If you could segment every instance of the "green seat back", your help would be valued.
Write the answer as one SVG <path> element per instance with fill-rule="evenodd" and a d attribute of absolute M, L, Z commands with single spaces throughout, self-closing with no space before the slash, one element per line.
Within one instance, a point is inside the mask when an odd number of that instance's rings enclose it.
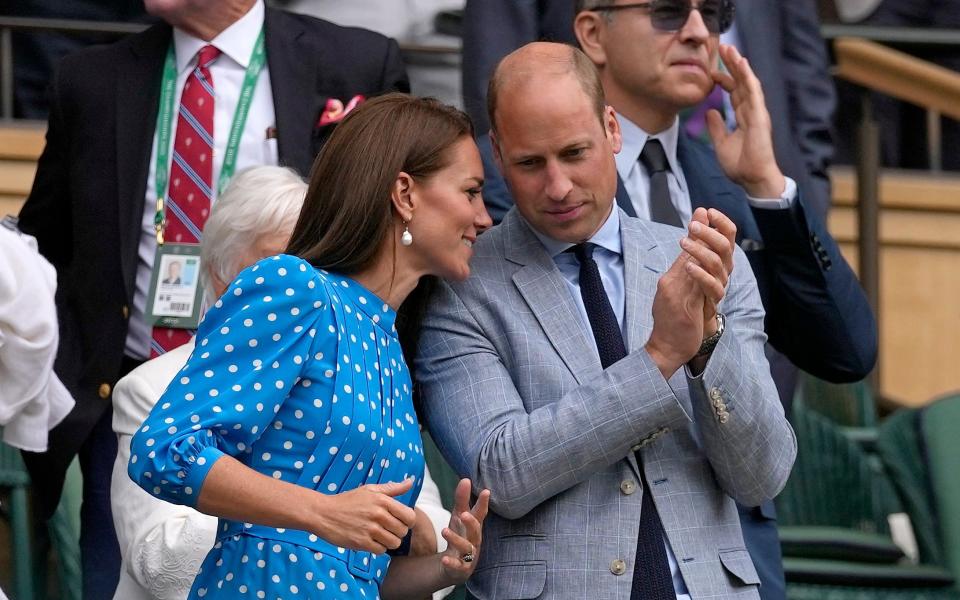
<path fill-rule="evenodd" d="M 828 418 L 806 407 L 803 401 L 793 403 L 793 424 L 798 444 L 798 455 L 790 478 L 777 500 L 779 522 L 783 525 L 808 525 L 844 527 L 869 533 L 889 534 L 887 515 L 894 511 L 889 502 L 893 492 L 888 481 L 871 463 L 858 444 L 843 434 L 840 428 Z"/>
<path fill-rule="evenodd" d="M 29 475 L 18 450 L 0 442 L 0 486 L 5 487 L 16 487 L 29 485 L 30 481 Z"/>
<path fill-rule="evenodd" d="M 920 421 L 921 411 L 916 409 L 901 409 L 886 417 L 879 428 L 877 451 L 897 493 L 902 505 L 909 516 L 917 543 L 920 561 L 925 564 L 946 566 L 935 503 L 933 497 L 928 465 L 921 446 L 920 431 Z"/>
<path fill-rule="evenodd" d="M 930 472 L 930 478 L 936 505 L 947 568 L 960 580 L 960 393 L 941 398 L 922 410 L 921 419 L 921 426 Z"/>
<path fill-rule="evenodd" d="M 953 587 L 954 579 L 948 571 L 939 567 L 924 565 L 892 565 L 869 563 L 860 563 L 838 560 L 824 560 L 786 557 L 783 562 L 787 582 L 840 585 L 876 588 L 948 588 L 955 594 Z"/>
<path fill-rule="evenodd" d="M 862 381 L 849 384 L 834 384 L 816 378 L 808 374 L 802 373 L 797 387 L 796 398 L 800 400 L 810 409 L 828 418 L 838 425 L 849 427 L 875 427 L 877 423 L 875 400 L 866 382 Z"/>

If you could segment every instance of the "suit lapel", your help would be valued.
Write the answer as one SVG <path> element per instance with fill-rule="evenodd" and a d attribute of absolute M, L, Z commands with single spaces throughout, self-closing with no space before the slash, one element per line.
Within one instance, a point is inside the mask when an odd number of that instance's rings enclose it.
<path fill-rule="evenodd" d="M 303 175 L 309 174 L 313 159 L 311 139 L 319 112 L 318 88 L 316 81 L 322 56 L 322 48 L 309 44 L 309 38 L 298 21 L 282 12 L 268 7 L 265 13 L 265 42 L 275 111 L 279 153 L 281 164 L 292 167 Z"/>
<path fill-rule="evenodd" d="M 158 25 L 131 39 L 130 52 L 121 55 L 117 71 L 116 108 L 116 151 L 118 216 L 121 265 L 128 299 L 132 298 L 138 259 L 137 249 L 139 245 L 153 136 L 156 125 L 163 65 L 171 36 L 171 28 L 166 25 Z"/>
<path fill-rule="evenodd" d="M 522 266 L 512 275 L 512 280 L 554 348 L 579 384 L 583 384 L 590 376 L 600 372 L 601 365 L 581 316 L 557 267 L 527 224 L 522 221 L 517 210 L 512 210 L 505 219 L 505 238 L 507 259 Z"/>
<path fill-rule="evenodd" d="M 626 347 L 629 352 L 634 352 L 645 344 L 650 335 L 653 325 L 652 306 L 658 280 L 666 268 L 660 256 L 657 243 L 649 232 L 647 221 L 625 218 L 621 215 L 621 238 L 624 262 L 625 316 Z M 638 479 L 641 478 L 640 469 L 635 456 L 631 451 L 626 458 Z"/>
<path fill-rule="evenodd" d="M 656 289 L 658 279 L 664 272 L 666 265 L 663 265 L 656 250 L 658 245 L 648 233 L 646 222 L 638 219 L 621 219 L 621 235 L 624 263 L 625 315 L 626 347 L 630 353 L 645 344 L 652 330 L 653 320 L 652 314 L 653 294 Z"/>

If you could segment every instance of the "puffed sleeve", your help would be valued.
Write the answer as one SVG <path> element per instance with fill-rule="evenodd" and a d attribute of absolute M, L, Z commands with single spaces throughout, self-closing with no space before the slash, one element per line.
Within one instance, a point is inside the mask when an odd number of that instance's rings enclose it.
<path fill-rule="evenodd" d="M 195 507 L 204 479 L 215 461 L 225 454 L 236 457 L 252 446 L 276 415 L 290 391 L 299 382 L 302 369 L 309 358 L 317 330 L 326 331 L 333 318 L 317 271 L 302 259 L 284 255 L 264 259 L 241 273 L 207 314 L 198 331 L 196 348 L 184 368 L 178 373 L 131 441 L 131 455 L 128 467 L 129 476 L 148 493 L 167 501 Z"/>

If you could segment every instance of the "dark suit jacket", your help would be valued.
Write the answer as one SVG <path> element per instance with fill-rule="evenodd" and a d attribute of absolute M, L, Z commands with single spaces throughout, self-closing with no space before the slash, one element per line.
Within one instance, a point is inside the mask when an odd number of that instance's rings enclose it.
<path fill-rule="evenodd" d="M 834 382 L 852 382 L 863 378 L 873 369 L 877 351 L 876 321 L 857 279 L 822 220 L 808 213 L 805 195 L 801 194 L 789 210 L 769 210 L 753 208 L 748 202 L 744 190 L 727 178 L 710 147 L 681 135 L 678 142 L 677 156 L 686 180 L 693 207 L 717 208 L 737 224 L 737 243 L 747 254 L 756 277 L 766 315 L 765 329 L 771 345 L 802 369 L 820 378 Z M 617 202 L 629 214 L 635 214 L 622 182 L 618 182 Z"/>
<path fill-rule="evenodd" d="M 41 253 L 57 267 L 59 286 L 57 294 L 61 333 L 56 371 L 77 402 L 74 410 L 51 434 L 49 452 L 26 457 L 46 508 L 56 507 L 66 467 L 111 401 L 109 391 L 120 375 L 137 267 L 137 255 L 164 57 L 171 39 L 172 28 L 164 23 L 110 45 L 89 48 L 65 58 L 51 86 L 51 109 L 46 143 L 31 192 L 20 214 L 20 227 L 38 239 Z M 268 8 L 265 15 L 265 42 L 275 108 L 280 162 L 307 176 L 315 156 L 331 129 L 315 127 L 329 97 L 346 101 L 358 93 L 367 96 L 391 90 L 410 90 L 397 43 L 378 34 Z"/>

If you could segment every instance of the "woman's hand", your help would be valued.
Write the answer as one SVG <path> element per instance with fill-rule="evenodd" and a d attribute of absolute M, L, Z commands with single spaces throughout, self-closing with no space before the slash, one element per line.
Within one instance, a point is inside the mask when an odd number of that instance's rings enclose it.
<path fill-rule="evenodd" d="M 394 499 L 412 489 L 413 479 L 408 479 L 398 483 L 372 484 L 334 495 L 321 495 L 319 507 L 315 510 L 314 526 L 309 529 L 321 538 L 338 546 L 354 550 L 370 551 L 375 554 L 381 554 L 399 547 L 402 540 L 416 521 L 415 510 Z"/>
<path fill-rule="evenodd" d="M 479 495 L 476 503 L 470 508 L 471 484 L 470 479 L 463 479 L 458 483 L 455 493 L 455 501 L 449 525 L 441 533 L 448 543 L 447 549 L 441 556 L 441 562 L 445 575 L 458 583 L 464 582 L 472 575 L 480 555 L 482 540 L 482 525 L 488 511 L 490 494 L 489 490 L 483 490 Z"/>

